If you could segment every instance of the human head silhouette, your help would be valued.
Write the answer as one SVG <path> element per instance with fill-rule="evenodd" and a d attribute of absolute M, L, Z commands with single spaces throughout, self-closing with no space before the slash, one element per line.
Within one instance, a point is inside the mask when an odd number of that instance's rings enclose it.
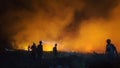
<path fill-rule="evenodd" d="M 33 44 L 34 45 L 36 45 L 34 41 Z"/>
<path fill-rule="evenodd" d="M 112 40 L 108 39 L 105 41 L 109 44 L 112 42 L 110 41 Z"/>
<path fill-rule="evenodd" d="M 55 45 L 56 48 L 57 44 L 57 42 Z"/>
<path fill-rule="evenodd" d="M 42 45 L 42 41 L 39 41 L 39 44 Z"/>

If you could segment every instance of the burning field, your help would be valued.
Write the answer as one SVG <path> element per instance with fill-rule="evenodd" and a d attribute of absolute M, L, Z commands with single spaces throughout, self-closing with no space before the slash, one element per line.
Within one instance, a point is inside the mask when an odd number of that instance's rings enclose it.
<path fill-rule="evenodd" d="M 118 0 L 0 0 L 0 49 L 8 48 L 21 49 L 25 49 L 34 42 L 38 44 L 41 39 L 43 42 L 44 51 L 51 51 L 55 43 L 58 43 L 58 49 L 59 51 L 82 52 L 86 53 L 87 52 L 94 52 L 92 51 L 100 52 L 104 52 L 106 44 L 106 38 L 110 38 L 117 48 L 117 49 L 120 53 L 120 18 L 120 1 Z"/>

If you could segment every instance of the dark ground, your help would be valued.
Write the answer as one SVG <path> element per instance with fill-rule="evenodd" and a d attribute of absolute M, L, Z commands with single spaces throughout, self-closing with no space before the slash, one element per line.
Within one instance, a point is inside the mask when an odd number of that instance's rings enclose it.
<path fill-rule="evenodd" d="M 52 52 L 44 52 L 44 54 L 42 58 L 42 60 L 38 57 L 35 59 L 34 59 L 29 55 L 27 51 L 19 50 L 15 50 L 17 51 L 9 51 L 5 52 L 2 54 L 0 54 L 0 68 L 120 68 L 120 62 L 119 58 L 115 59 L 116 60 L 112 59 L 108 59 L 104 54 L 98 54 L 94 53 L 88 54 L 72 53 L 64 52 L 59 52 L 58 58 L 55 58 L 52 54 Z"/>

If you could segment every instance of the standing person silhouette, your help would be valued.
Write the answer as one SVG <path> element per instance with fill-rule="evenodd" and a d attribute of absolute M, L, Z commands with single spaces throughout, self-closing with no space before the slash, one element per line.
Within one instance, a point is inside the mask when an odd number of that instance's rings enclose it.
<path fill-rule="evenodd" d="M 118 55 L 116 48 L 114 45 L 115 44 L 112 44 L 110 39 L 107 39 L 106 42 L 107 43 L 106 48 L 106 52 L 105 53 L 107 56 L 108 57 L 111 59 L 113 59 L 117 57 Z"/>
<path fill-rule="evenodd" d="M 42 41 L 40 41 L 37 48 L 37 52 L 39 57 L 42 58 L 43 52 L 43 48 Z"/>
<path fill-rule="evenodd" d="M 55 44 L 55 46 L 53 48 L 53 54 L 56 58 L 58 54 L 57 48 L 57 44 Z"/>
<path fill-rule="evenodd" d="M 31 54 L 34 60 L 35 59 L 37 58 L 37 50 L 36 45 L 33 41 L 33 45 L 31 47 L 31 51 L 32 49 Z"/>

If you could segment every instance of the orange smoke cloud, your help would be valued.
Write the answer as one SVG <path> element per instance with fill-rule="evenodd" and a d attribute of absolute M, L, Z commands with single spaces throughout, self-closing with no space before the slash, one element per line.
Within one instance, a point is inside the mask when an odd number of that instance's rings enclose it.
<path fill-rule="evenodd" d="M 98 5 L 98 8 L 95 8 L 93 4 L 92 6 L 90 5 L 94 2 L 90 2 L 84 3 L 84 1 L 80 0 L 81 5 L 79 5 L 77 1 L 75 1 L 72 3 L 71 4 L 72 0 L 70 3 L 66 2 L 67 3 L 61 1 L 57 3 L 56 2 L 46 2 L 47 4 L 45 5 L 49 8 L 43 10 L 37 9 L 39 8 L 38 5 L 34 5 L 37 6 L 36 9 L 37 12 L 31 17 L 33 18 L 27 19 L 26 18 L 21 21 L 23 22 L 25 28 L 21 31 L 18 32 L 14 37 L 15 41 L 15 45 L 13 45 L 15 48 L 20 49 L 27 49 L 28 44 L 29 45 L 32 45 L 33 42 L 36 42 L 37 45 L 40 40 L 42 40 L 47 42 L 51 42 L 53 44 L 44 44 L 43 47 L 45 51 L 51 51 L 54 45 L 52 42 L 56 41 L 59 45 L 58 46 L 58 50 L 63 51 L 67 51 L 86 52 L 94 52 L 92 51 L 100 52 L 104 52 L 106 43 L 106 39 L 109 38 L 111 39 L 119 51 L 120 51 L 120 44 L 119 42 L 120 38 L 119 34 L 120 35 L 119 29 L 120 29 L 119 25 L 120 9 L 119 11 L 120 6 L 118 5 L 113 8 L 107 9 L 111 12 L 107 12 L 107 10 L 103 8 L 105 7 L 100 7 L 100 5 Z M 106 15 L 108 16 L 106 19 Z M 106 2 L 105 4 L 102 5 L 106 5 Z M 68 7 L 65 6 L 68 5 Z M 89 5 L 88 6 L 88 7 L 85 6 Z M 105 10 L 105 12 L 102 11 Z M 77 13 L 74 12 L 78 11 L 77 12 Z M 112 3 L 111 1 L 110 4 Z M 108 2 L 107 4 L 109 4 Z M 108 6 L 107 8 L 109 8 Z M 66 27 L 67 25 L 67 29 Z M 99 8 L 101 9 L 98 9 Z"/>

